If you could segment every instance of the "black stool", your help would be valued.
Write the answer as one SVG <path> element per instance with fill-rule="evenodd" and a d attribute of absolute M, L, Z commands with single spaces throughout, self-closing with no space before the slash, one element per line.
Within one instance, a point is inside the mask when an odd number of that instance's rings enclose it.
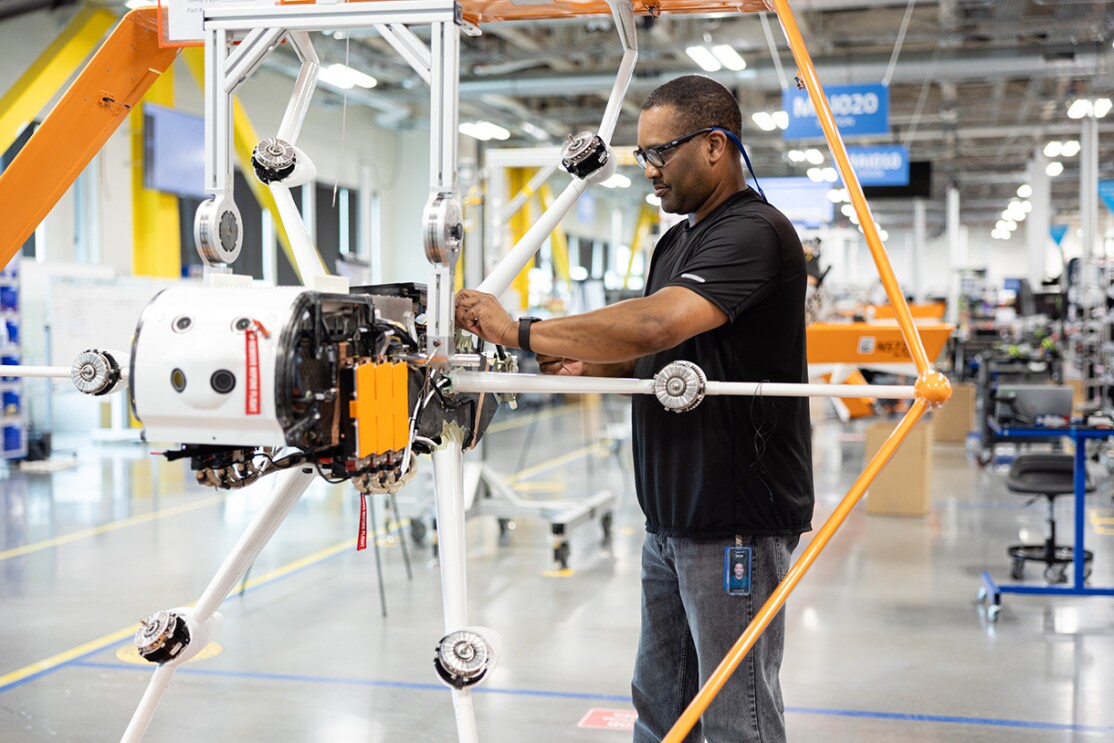
<path fill-rule="evenodd" d="M 1067 582 L 1066 569 L 1074 560 L 1074 547 L 1056 545 L 1056 527 L 1054 515 L 1054 505 L 1056 496 L 1074 494 L 1074 456 L 1070 454 L 1051 453 L 1021 455 L 1015 459 L 1010 469 L 1007 481 L 1007 488 L 1015 493 L 1030 494 L 1047 497 L 1047 517 L 1046 538 L 1043 544 L 1009 546 L 1008 553 L 1012 559 L 1011 577 L 1016 580 L 1023 580 L 1026 561 L 1042 562 L 1046 565 L 1044 576 L 1049 584 L 1063 583 Z M 1093 552 L 1084 550 L 1084 576 L 1090 576 Z M 1094 491 L 1094 483 L 1088 474 L 1085 479 L 1087 493 Z"/>

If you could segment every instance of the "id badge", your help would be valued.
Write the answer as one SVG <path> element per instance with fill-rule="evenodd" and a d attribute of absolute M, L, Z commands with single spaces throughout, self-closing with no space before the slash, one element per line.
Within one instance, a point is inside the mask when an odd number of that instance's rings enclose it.
<path fill-rule="evenodd" d="M 749 595 L 751 590 L 751 570 L 752 566 L 751 559 L 752 551 L 751 547 L 741 546 L 729 546 L 724 548 L 724 589 L 729 595 L 742 596 Z"/>

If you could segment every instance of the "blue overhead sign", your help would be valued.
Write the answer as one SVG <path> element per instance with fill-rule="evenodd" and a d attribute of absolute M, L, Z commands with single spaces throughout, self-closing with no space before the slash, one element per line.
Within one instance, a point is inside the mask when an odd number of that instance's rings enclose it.
<path fill-rule="evenodd" d="M 852 147 L 846 148 L 850 161 L 862 186 L 907 186 L 909 182 L 909 155 L 907 147 L 899 145 L 884 145 L 886 146 Z"/>
<path fill-rule="evenodd" d="M 880 84 L 833 86 L 826 89 L 825 93 L 837 125 L 843 137 L 852 136 L 888 134 L 889 87 Z M 783 108 L 788 114 L 789 123 L 783 134 L 784 139 L 798 139 L 824 136 L 807 90 L 785 89 L 783 93 Z"/>
<path fill-rule="evenodd" d="M 1105 180 L 1099 182 L 1098 187 L 1099 193 L 1099 197 L 1110 211 L 1114 213 L 1114 180 Z"/>

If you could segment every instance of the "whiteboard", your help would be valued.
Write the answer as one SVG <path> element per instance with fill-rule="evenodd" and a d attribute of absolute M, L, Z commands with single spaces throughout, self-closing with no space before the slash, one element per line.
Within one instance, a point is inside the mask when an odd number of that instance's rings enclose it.
<path fill-rule="evenodd" d="M 79 353 L 90 348 L 113 350 L 123 353 L 122 363 L 127 363 L 134 334 L 141 314 L 150 301 L 163 289 L 183 284 L 183 280 L 134 277 L 103 281 L 57 277 L 50 282 L 47 318 L 50 328 L 50 364 L 67 367 Z"/>

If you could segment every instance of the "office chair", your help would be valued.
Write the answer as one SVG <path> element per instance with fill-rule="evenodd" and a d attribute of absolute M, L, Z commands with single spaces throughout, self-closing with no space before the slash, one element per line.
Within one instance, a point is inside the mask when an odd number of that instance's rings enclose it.
<path fill-rule="evenodd" d="M 1008 553 L 1011 558 L 1011 577 L 1016 580 L 1024 579 L 1025 562 L 1030 561 L 1045 563 L 1044 577 L 1049 584 L 1065 583 L 1067 579 L 1066 569 L 1074 560 L 1074 547 L 1056 544 L 1056 525 L 1054 515 L 1054 507 L 1056 496 L 1074 494 L 1074 455 L 1063 453 L 1038 453 L 1019 456 L 1014 460 L 1008 475 L 1007 486 L 1010 491 L 1021 494 L 1034 495 L 1033 501 L 1043 495 L 1047 500 L 1047 515 L 1046 538 L 1043 544 L 1013 545 L 1008 548 Z M 1084 554 L 1085 567 L 1084 577 L 1090 576 L 1093 553 L 1085 549 Z M 1092 492 L 1095 486 L 1090 476 L 1086 474 L 1086 492 Z"/>

